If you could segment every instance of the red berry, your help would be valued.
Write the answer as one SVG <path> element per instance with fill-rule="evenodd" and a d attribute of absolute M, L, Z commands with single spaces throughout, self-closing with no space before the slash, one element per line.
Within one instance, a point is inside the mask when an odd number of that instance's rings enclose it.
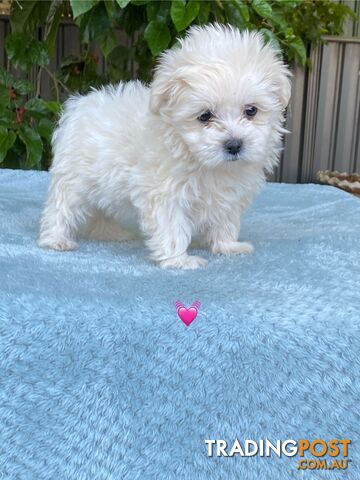
<path fill-rule="evenodd" d="M 26 109 L 24 107 L 20 107 L 16 109 L 16 122 L 18 123 L 22 123 L 24 116 L 26 112 Z"/>

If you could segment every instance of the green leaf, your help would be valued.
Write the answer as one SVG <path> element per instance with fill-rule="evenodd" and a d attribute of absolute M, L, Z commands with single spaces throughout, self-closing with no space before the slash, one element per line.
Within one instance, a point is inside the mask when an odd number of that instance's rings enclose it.
<path fill-rule="evenodd" d="M 210 10 L 211 7 L 209 2 L 201 2 L 200 5 L 200 7 L 197 19 L 199 24 L 201 25 L 205 24 L 209 22 L 209 18 Z"/>
<path fill-rule="evenodd" d="M 10 102 L 10 92 L 9 87 L 1 86 L 0 87 L 0 105 L 1 109 L 4 109 L 9 106 Z M 1 117 L 3 113 L 1 111 Z"/>
<path fill-rule="evenodd" d="M 23 95 L 27 94 L 33 91 L 34 87 L 33 86 L 29 81 L 25 80 L 16 80 L 12 85 L 17 94 Z"/>
<path fill-rule="evenodd" d="M 16 1 L 12 2 L 12 6 L 10 18 L 11 28 L 12 33 L 33 33 L 36 29 L 38 27 L 45 23 L 51 2 L 49 1 L 27 0 L 20 1 Z"/>
<path fill-rule="evenodd" d="M 306 49 L 304 44 L 302 40 L 300 38 L 296 38 L 289 43 L 289 47 L 295 52 L 302 65 L 305 65 L 307 57 L 306 53 Z"/>
<path fill-rule="evenodd" d="M 0 127 L 0 162 L 1 164 L 4 160 L 8 152 L 11 148 L 15 142 L 16 138 L 16 134 L 12 131 L 8 131 L 8 129 L 4 127 Z"/>
<path fill-rule="evenodd" d="M 288 25 L 285 15 L 286 12 L 282 9 L 278 9 L 277 11 L 273 10 L 271 15 L 269 18 L 274 26 L 278 27 L 281 30 L 286 30 L 286 29 Z"/>
<path fill-rule="evenodd" d="M 149 22 L 155 20 L 160 22 L 166 24 L 170 21 L 170 13 L 169 2 L 165 1 L 158 2 L 156 1 L 151 1 L 147 3 L 146 8 L 147 18 Z"/>
<path fill-rule="evenodd" d="M 105 57 L 106 57 L 117 47 L 118 43 L 117 39 L 113 30 L 107 30 L 102 37 L 100 37 L 98 41 L 102 52 Z"/>
<path fill-rule="evenodd" d="M 116 0 L 117 4 L 121 7 L 119 8 L 124 8 L 129 4 L 131 0 Z"/>
<path fill-rule="evenodd" d="M 17 127 L 16 120 L 16 115 L 15 111 L 9 109 L 5 109 L 1 112 L 0 119 L 0 125 L 6 128 L 9 128 L 10 126 Z"/>
<path fill-rule="evenodd" d="M 238 5 L 238 9 L 240 14 L 245 22 L 249 22 L 250 18 L 250 15 L 248 7 L 243 3 L 241 3 Z"/>
<path fill-rule="evenodd" d="M 168 47 L 171 39 L 171 35 L 168 27 L 164 24 L 157 21 L 151 21 L 146 28 L 144 33 L 144 37 L 148 44 L 153 55 L 157 55 Z"/>
<path fill-rule="evenodd" d="M 63 105 L 59 102 L 55 101 L 47 101 L 45 102 L 48 109 L 51 113 L 56 114 L 56 115 L 60 113 L 62 106 Z"/>
<path fill-rule="evenodd" d="M 159 9 L 160 3 L 158 2 L 149 2 L 146 6 L 147 19 L 149 22 L 157 19 L 157 14 Z"/>
<path fill-rule="evenodd" d="M 50 120 L 46 118 L 42 118 L 39 122 L 38 127 L 38 129 L 37 129 L 39 133 L 44 139 L 49 140 L 52 134 L 52 132 L 54 127 L 54 123 Z"/>
<path fill-rule="evenodd" d="M 99 3 L 92 9 L 83 15 L 79 20 L 79 26 L 81 35 L 84 42 L 87 43 L 93 40 L 97 40 L 103 37 L 112 27 L 106 8 L 104 3 Z"/>
<path fill-rule="evenodd" d="M 225 10 L 226 15 L 229 24 L 234 25 L 237 27 L 241 29 L 247 28 L 248 24 L 244 19 L 240 12 L 238 2 L 239 1 L 234 0 L 226 3 Z"/>
<path fill-rule="evenodd" d="M 242 19 L 245 23 L 249 22 L 250 18 L 250 15 L 248 7 L 243 2 L 243 0 L 234 0 L 232 3 L 236 8 L 240 15 Z"/>
<path fill-rule="evenodd" d="M 171 12 L 170 10 L 172 20 L 178 32 L 182 31 L 190 25 L 199 13 L 200 7 L 200 2 L 191 0 L 187 4 L 185 0 L 172 0 L 171 7 Z"/>
<path fill-rule="evenodd" d="M 37 32 L 37 27 L 45 25 L 45 34 L 44 41 L 49 52 L 53 51 L 58 30 L 60 19 L 63 12 L 63 0 L 40 1 L 32 0 L 26 0 L 13 2 L 10 19 L 12 28 L 12 33 L 26 33 L 32 35 Z"/>
<path fill-rule="evenodd" d="M 298 6 L 303 0 L 286 0 L 286 6 L 292 8 L 294 8 Z"/>
<path fill-rule="evenodd" d="M 52 0 L 51 3 L 46 20 L 46 24 L 44 40 L 47 46 L 49 53 L 53 53 L 55 46 L 59 25 L 63 11 L 63 0 Z"/>
<path fill-rule="evenodd" d="M 272 13 L 272 8 L 270 4 L 267 1 L 263 0 L 253 0 L 251 4 L 251 5 L 257 14 L 266 19 L 271 17 Z"/>
<path fill-rule="evenodd" d="M 30 41 L 28 35 L 20 33 L 16 33 L 8 36 L 5 41 L 5 45 L 8 57 L 14 63 L 15 67 L 26 69 L 31 66 L 30 62 L 25 54 L 25 50 L 28 50 L 28 45 Z"/>
<path fill-rule="evenodd" d="M 6 49 L 9 59 L 11 60 L 15 67 L 25 70 L 29 70 L 34 65 L 44 66 L 48 64 L 50 60 L 45 44 L 35 41 L 29 34 L 16 33 L 8 36 L 6 40 Z"/>
<path fill-rule="evenodd" d="M 117 7 L 117 3 L 112 0 L 104 0 L 104 4 L 108 15 L 110 18 L 113 18 L 116 14 Z"/>
<path fill-rule="evenodd" d="M 281 52 L 281 47 L 278 39 L 276 35 L 271 30 L 264 28 L 263 27 L 260 31 L 260 33 L 262 33 L 264 38 L 267 43 L 270 43 L 275 50 Z"/>
<path fill-rule="evenodd" d="M 47 102 L 39 98 L 32 98 L 26 102 L 24 106 L 26 110 L 31 116 L 35 118 L 39 118 L 39 119 L 45 116 L 48 116 L 50 110 L 48 104 L 50 102 Z"/>
<path fill-rule="evenodd" d="M 11 87 L 14 81 L 14 77 L 7 71 L 3 68 L 0 67 L 0 84 L 9 87 Z"/>
<path fill-rule="evenodd" d="M 131 0 L 131 4 L 135 5 L 136 6 L 141 6 L 145 5 L 150 1 L 154 1 L 152 0 Z"/>
<path fill-rule="evenodd" d="M 43 148 L 43 144 L 41 138 L 39 134 L 35 129 L 28 127 L 23 127 L 19 132 L 19 137 L 26 147 L 27 157 L 27 167 L 32 168 L 40 165 L 42 156 Z"/>
<path fill-rule="evenodd" d="M 48 52 L 45 45 L 44 44 L 39 42 L 32 43 L 28 51 L 29 61 L 30 61 L 32 65 L 47 66 L 50 62 L 50 60 Z"/>
<path fill-rule="evenodd" d="M 92 9 L 94 5 L 98 4 L 98 0 L 70 0 L 70 4 L 73 12 L 73 17 L 74 19 Z"/>

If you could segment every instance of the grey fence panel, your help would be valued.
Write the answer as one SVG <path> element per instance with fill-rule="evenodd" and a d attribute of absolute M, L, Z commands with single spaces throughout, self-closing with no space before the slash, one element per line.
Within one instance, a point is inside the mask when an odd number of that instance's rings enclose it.
<path fill-rule="evenodd" d="M 332 165 L 332 169 L 344 171 L 349 171 L 356 167 L 356 141 L 359 134 L 358 125 L 359 127 L 359 84 L 360 62 L 360 44 L 348 43 L 350 44 L 342 44 L 343 52 L 343 61 L 341 90 L 339 96 L 339 102 L 336 143 Z"/>
<path fill-rule="evenodd" d="M 71 55 L 76 56 L 80 54 L 80 36 L 78 27 L 71 23 L 65 23 L 60 25 L 54 58 L 51 61 L 49 68 L 50 72 L 55 72 L 58 70 L 62 60 Z M 46 71 L 42 72 L 40 95 L 45 99 L 50 99 L 54 98 L 54 83 L 49 74 Z"/>
<path fill-rule="evenodd" d="M 302 68 L 296 67 L 293 72 L 292 83 L 292 96 L 287 111 L 287 116 L 286 127 L 289 132 L 285 137 L 284 153 L 282 159 L 280 167 L 280 177 L 276 180 L 289 183 L 296 183 L 299 178 L 301 163 L 302 141 L 302 125 L 304 112 L 305 72 Z"/>
<path fill-rule="evenodd" d="M 321 61 L 317 110 L 315 111 L 310 107 L 308 111 L 309 115 L 314 114 L 315 130 L 313 139 L 314 143 L 312 150 L 313 154 L 311 161 L 312 166 L 311 171 L 311 178 L 307 179 L 312 181 L 312 176 L 316 171 L 326 169 L 332 165 L 333 151 L 337 133 L 338 101 L 340 95 L 341 79 L 342 47 L 338 44 L 331 44 L 325 47 L 321 53 Z M 305 122 L 305 128 L 307 127 Z"/>
<path fill-rule="evenodd" d="M 357 121 L 355 125 L 354 126 L 355 133 L 354 144 L 354 158 L 352 170 L 354 172 L 360 172 L 360 113 L 358 110 L 357 115 Z M 359 80 L 356 94 L 355 101 L 357 105 L 360 105 L 360 83 Z M 360 79 L 360 75 L 359 74 L 359 79 L 360 81 Z"/>
<path fill-rule="evenodd" d="M 318 105 L 319 89 L 319 82 L 321 67 L 321 58 L 317 51 L 312 53 L 312 74 L 310 75 L 306 71 L 306 89 L 304 89 L 304 114 L 301 123 L 301 133 L 302 141 L 299 147 L 299 174 L 298 181 L 305 182 L 311 179 L 313 168 L 314 150 L 314 146 L 316 135 L 316 117 Z M 284 161 L 292 162 L 292 158 L 289 158 Z M 294 115 L 298 115 L 296 111 Z"/>
<path fill-rule="evenodd" d="M 359 151 L 360 79 L 360 39 L 353 38 L 345 39 L 335 38 L 328 38 L 328 44 L 320 46 L 312 52 L 313 69 L 307 73 L 307 87 L 304 91 L 305 113 L 301 126 L 301 132 L 303 139 L 303 144 L 299 151 L 299 164 L 300 174 L 298 180 L 302 182 L 316 181 L 317 171 L 326 169 L 353 172 L 360 170 L 359 157 Z M 292 139 L 287 137 L 286 142 L 284 164 L 291 163 L 296 159 L 287 143 L 292 146 Z M 295 116 L 301 115 L 299 111 L 295 111 Z M 294 181 L 290 178 L 285 181 Z"/>
<path fill-rule="evenodd" d="M 80 34 L 79 30 L 77 26 L 69 23 L 70 24 L 63 24 L 61 27 L 61 42 L 58 46 L 60 49 L 60 59 L 71 55 L 75 55 L 73 56 L 79 55 L 81 51 L 80 46 Z"/>
<path fill-rule="evenodd" d="M 357 22 L 353 19 L 348 19 L 344 27 L 344 30 L 343 35 L 349 37 L 356 37 L 360 35 L 360 22 Z M 358 18 L 360 17 L 360 1 L 358 0 L 334 0 L 338 3 L 341 3 L 346 5 L 352 9 L 354 11 Z"/>
<path fill-rule="evenodd" d="M 6 54 L 4 46 L 5 46 L 5 41 L 6 37 L 9 32 L 9 23 L 7 20 L 0 18 L 0 66 L 5 66 L 6 64 Z"/>

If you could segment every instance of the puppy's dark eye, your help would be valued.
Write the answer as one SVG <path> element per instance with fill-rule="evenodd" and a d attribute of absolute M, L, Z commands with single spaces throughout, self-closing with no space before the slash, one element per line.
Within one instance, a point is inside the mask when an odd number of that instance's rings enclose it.
<path fill-rule="evenodd" d="M 250 105 L 245 108 L 245 115 L 248 117 L 254 117 L 256 114 L 258 110 L 257 107 L 253 106 L 254 105 Z"/>
<path fill-rule="evenodd" d="M 199 116 L 198 115 L 198 120 L 203 123 L 205 123 L 209 121 L 213 116 L 213 115 L 209 110 L 203 113 Z"/>

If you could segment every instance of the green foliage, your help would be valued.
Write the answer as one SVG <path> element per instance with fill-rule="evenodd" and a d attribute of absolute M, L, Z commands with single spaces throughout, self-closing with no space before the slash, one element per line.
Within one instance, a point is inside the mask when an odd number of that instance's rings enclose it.
<path fill-rule="evenodd" d="M 50 140 L 55 118 L 61 106 L 58 102 L 47 102 L 38 98 L 27 99 L 33 88 L 27 80 L 17 80 L 4 69 L 0 69 L 0 103 L 1 107 L 0 122 L 0 167 L 34 169 L 47 168 L 49 164 Z"/>
<path fill-rule="evenodd" d="M 185 35 L 186 29 L 193 24 L 201 25 L 212 22 L 229 23 L 241 29 L 260 30 L 266 41 L 272 43 L 276 49 L 282 50 L 288 62 L 309 65 L 308 51 L 310 46 L 320 42 L 323 35 L 341 34 L 344 22 L 350 16 L 356 18 L 351 9 L 344 5 L 328 0 L 101 0 L 18 0 L 11 3 L 11 33 L 6 40 L 6 52 L 11 65 L 27 73 L 34 67 L 38 69 L 37 89 L 34 93 L 27 82 L 17 80 L 4 71 L 0 71 L 0 165 L 30 168 L 47 168 L 49 161 L 49 140 L 59 102 L 45 102 L 37 98 L 40 90 L 41 72 L 46 70 L 52 79 L 57 100 L 66 92 L 76 91 L 85 92 L 89 87 L 136 77 L 148 82 L 157 57 L 162 51 L 175 45 L 177 37 Z M 53 55 L 60 19 L 71 15 L 79 28 L 82 45 L 81 54 L 63 59 L 59 72 L 55 76 L 47 69 Z M 90 44 L 97 44 L 106 60 L 107 72 L 103 76 L 97 73 L 98 58 L 91 52 Z M 123 31 L 128 39 L 119 41 L 118 31 Z M 42 27 L 43 37 L 39 40 L 38 27 Z"/>
<path fill-rule="evenodd" d="M 77 58 L 65 59 L 61 75 L 70 89 L 76 88 L 85 89 L 92 85 L 94 78 L 92 59 L 84 58 L 91 55 L 87 47 L 92 41 L 98 45 L 106 59 L 110 59 L 111 67 L 106 77 L 98 79 L 97 83 L 119 79 L 118 67 L 121 73 L 121 78 L 127 79 L 135 76 L 134 64 L 137 64 L 136 75 L 147 82 L 151 77 L 151 71 L 157 56 L 165 49 L 174 45 L 178 35 L 182 36 L 190 25 L 212 22 L 221 22 L 233 24 L 241 29 L 260 30 L 266 39 L 282 50 L 287 60 L 305 65 L 308 61 L 307 54 L 309 45 L 320 41 L 324 34 L 340 34 L 345 20 L 350 16 L 356 17 L 354 12 L 344 4 L 339 4 L 329 0 L 161 0 L 45 0 L 40 2 L 35 0 L 20 0 L 12 3 L 11 22 L 12 32 L 7 41 L 8 54 L 14 65 L 27 70 L 30 64 L 43 66 L 48 64 L 56 37 L 56 33 L 61 15 L 70 13 L 79 27 L 85 53 Z M 34 41 L 34 33 L 39 26 L 45 26 L 45 37 L 43 42 Z M 120 43 L 116 34 L 118 30 L 124 31 L 129 40 L 125 45 Z M 122 47 L 119 61 L 117 66 L 114 52 L 118 51 Z"/>
<path fill-rule="evenodd" d="M 72 8 L 73 16 L 74 19 L 90 10 L 96 5 L 97 1 L 98 0 L 70 0 L 71 8 Z"/>
<path fill-rule="evenodd" d="M 33 39 L 30 35 L 22 33 L 14 33 L 6 38 L 6 49 L 8 57 L 15 67 L 24 70 L 29 70 L 33 65 L 44 66 L 48 64 L 50 60 L 47 49 L 45 45 Z"/>
<path fill-rule="evenodd" d="M 180 32 L 189 26 L 197 17 L 199 13 L 201 5 L 199 1 L 191 0 L 187 2 L 184 0 L 173 0 L 171 4 L 170 12 L 172 21 L 175 26 L 177 31 Z"/>
<path fill-rule="evenodd" d="M 148 44 L 150 48 L 152 55 L 156 56 L 162 51 L 166 49 L 170 43 L 171 39 L 171 35 L 169 29 L 165 24 L 155 20 L 152 20 L 147 26 L 144 32 L 144 37 Z"/>

